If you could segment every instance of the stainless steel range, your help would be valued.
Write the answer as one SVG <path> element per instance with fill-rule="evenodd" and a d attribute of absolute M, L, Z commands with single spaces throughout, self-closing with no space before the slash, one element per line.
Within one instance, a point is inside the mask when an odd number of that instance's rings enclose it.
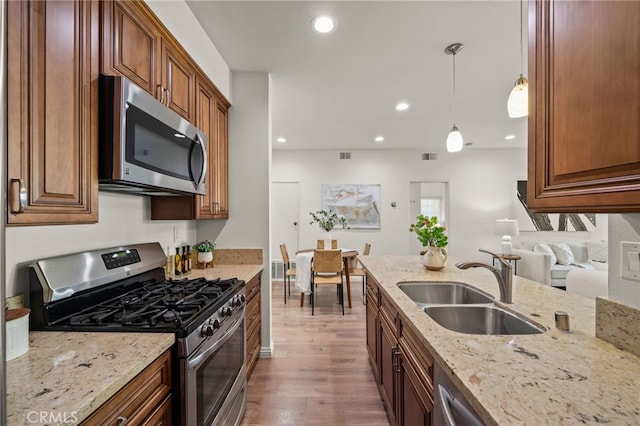
<path fill-rule="evenodd" d="M 177 342 L 174 359 L 174 390 L 175 424 L 188 425 L 229 425 L 238 424 L 244 412 L 246 380 L 245 366 L 245 282 L 235 278 L 223 280 L 190 279 L 166 280 L 164 272 L 165 255 L 159 243 L 146 243 L 77 253 L 40 260 L 30 265 L 30 290 L 31 304 L 30 329 L 35 330 L 80 331 L 166 332 L 175 333 Z"/>

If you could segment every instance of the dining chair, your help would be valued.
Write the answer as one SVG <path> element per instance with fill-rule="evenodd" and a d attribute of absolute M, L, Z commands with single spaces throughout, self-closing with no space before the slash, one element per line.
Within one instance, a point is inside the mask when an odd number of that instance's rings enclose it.
<path fill-rule="evenodd" d="M 321 250 L 325 249 L 325 247 L 324 240 L 322 240 L 318 239 L 317 242 L 316 249 L 320 249 Z M 338 249 L 338 244 L 337 239 L 332 239 L 331 242 L 331 249 Z"/>
<path fill-rule="evenodd" d="M 284 269 L 283 279 L 284 299 L 285 305 L 287 301 L 287 290 L 290 297 L 290 291 L 291 277 L 297 276 L 296 269 L 291 267 L 290 259 L 287 251 L 286 244 L 281 244 L 280 247 Z M 305 296 L 302 294 L 302 298 Z"/>
<path fill-rule="evenodd" d="M 363 268 L 361 264 L 355 258 L 351 265 L 354 267 L 350 267 L 349 272 L 350 277 L 357 276 L 362 277 L 362 284 L 363 304 L 366 304 L 366 295 L 365 291 L 366 279 L 366 272 Z M 371 243 L 365 243 L 364 248 L 362 255 L 367 256 L 370 254 L 371 247 Z"/>
<path fill-rule="evenodd" d="M 339 301 L 342 306 L 342 313 L 344 316 L 343 269 L 342 254 L 340 249 L 332 250 L 315 249 L 312 264 L 311 300 L 312 314 L 314 316 L 315 301 L 316 285 L 323 285 L 325 284 L 337 286 L 338 297 Z"/>

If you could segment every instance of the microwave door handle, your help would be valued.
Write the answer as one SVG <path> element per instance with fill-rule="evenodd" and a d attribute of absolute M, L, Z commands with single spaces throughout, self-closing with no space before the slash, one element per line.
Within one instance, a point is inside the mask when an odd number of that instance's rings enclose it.
<path fill-rule="evenodd" d="M 200 178 L 197 182 L 193 181 L 197 188 L 205 181 L 208 161 L 207 156 L 207 152 L 205 147 L 204 142 L 201 138 L 197 132 L 195 138 L 195 142 L 200 148 L 202 153 L 203 159 L 203 163 Z"/>

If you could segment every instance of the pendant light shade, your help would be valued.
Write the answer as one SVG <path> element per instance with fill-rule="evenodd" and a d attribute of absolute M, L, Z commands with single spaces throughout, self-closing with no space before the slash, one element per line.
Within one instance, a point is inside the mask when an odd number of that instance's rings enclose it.
<path fill-rule="evenodd" d="M 521 73 L 520 76 L 516 82 L 509 96 L 507 105 L 509 117 L 514 118 L 524 117 L 528 115 L 528 81 Z"/>
<path fill-rule="evenodd" d="M 446 144 L 448 152 L 458 152 L 462 150 L 463 146 L 463 138 L 461 133 L 455 123 L 455 90 L 456 86 L 455 84 L 456 80 L 455 73 L 455 57 L 458 52 L 462 50 L 463 45 L 460 43 L 455 43 L 445 47 L 445 54 L 453 56 L 453 118 L 454 123 L 447 137 Z"/>
<path fill-rule="evenodd" d="M 527 78 L 523 76 L 523 63 L 524 59 L 523 52 L 523 22 L 522 11 L 523 1 L 520 0 L 520 54 L 521 70 L 519 78 L 517 79 L 508 99 L 507 108 L 509 117 L 514 118 L 524 117 L 528 115 L 528 82 Z"/>
<path fill-rule="evenodd" d="M 458 152 L 462 150 L 463 146 L 463 138 L 457 127 L 453 125 L 449 133 L 446 141 L 447 151 L 450 152 Z"/>

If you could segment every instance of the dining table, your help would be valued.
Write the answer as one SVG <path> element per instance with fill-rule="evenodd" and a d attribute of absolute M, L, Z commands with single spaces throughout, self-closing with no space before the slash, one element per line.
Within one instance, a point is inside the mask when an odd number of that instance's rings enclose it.
<path fill-rule="evenodd" d="M 305 293 L 310 293 L 311 289 L 311 268 L 313 256 L 315 249 L 304 249 L 296 251 L 296 280 L 295 284 L 298 289 Z M 343 267 L 345 278 L 347 291 L 348 307 L 351 308 L 352 306 L 350 283 L 349 268 L 350 263 L 359 253 L 356 249 L 340 248 L 343 262 Z"/>

